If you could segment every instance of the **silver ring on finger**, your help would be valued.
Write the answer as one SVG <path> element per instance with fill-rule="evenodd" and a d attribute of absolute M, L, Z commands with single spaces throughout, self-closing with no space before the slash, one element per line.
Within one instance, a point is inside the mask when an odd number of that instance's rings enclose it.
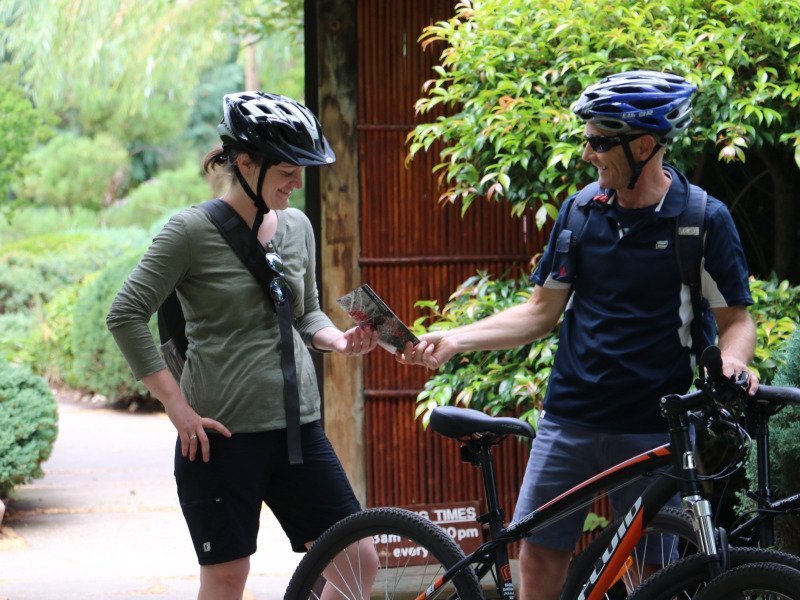
<path fill-rule="evenodd" d="M 197 440 L 198 436 L 196 434 L 192 434 L 191 436 L 190 434 L 190 440 Z"/>

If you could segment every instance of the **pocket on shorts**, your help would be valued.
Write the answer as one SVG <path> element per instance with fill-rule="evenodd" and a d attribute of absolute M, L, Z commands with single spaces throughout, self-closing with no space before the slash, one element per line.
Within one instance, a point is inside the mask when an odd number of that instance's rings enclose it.
<path fill-rule="evenodd" d="M 181 504 L 181 508 L 189 529 L 193 544 L 201 564 L 204 558 L 212 559 L 226 544 L 224 537 L 229 530 L 227 522 L 227 514 L 224 499 L 220 497 L 213 497 L 189 501 Z"/>

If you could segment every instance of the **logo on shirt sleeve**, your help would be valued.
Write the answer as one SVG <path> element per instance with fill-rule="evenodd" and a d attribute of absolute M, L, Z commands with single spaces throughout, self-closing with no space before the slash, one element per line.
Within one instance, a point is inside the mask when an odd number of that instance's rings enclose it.
<path fill-rule="evenodd" d="M 660 250 L 666 249 L 668 246 L 668 240 L 657 240 L 655 244 L 655 249 Z"/>

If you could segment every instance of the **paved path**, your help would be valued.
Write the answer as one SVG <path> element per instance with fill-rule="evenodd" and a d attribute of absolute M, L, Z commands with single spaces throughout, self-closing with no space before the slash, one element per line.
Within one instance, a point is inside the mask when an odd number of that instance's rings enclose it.
<path fill-rule="evenodd" d="M 14 490 L 0 534 L 0 600 L 137 599 L 195 599 L 198 586 L 198 566 L 178 504 L 172 472 L 172 456 L 175 431 L 165 414 L 132 414 L 71 402 L 59 402 L 59 434 L 52 456 L 44 465 L 45 477 Z M 280 599 L 298 559 L 270 512 L 264 508 L 258 542 L 259 551 L 252 558 L 245 600 Z"/>

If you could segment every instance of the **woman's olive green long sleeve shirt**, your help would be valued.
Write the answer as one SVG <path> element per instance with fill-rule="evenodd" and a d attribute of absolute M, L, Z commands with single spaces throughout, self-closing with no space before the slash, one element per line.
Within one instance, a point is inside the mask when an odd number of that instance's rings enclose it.
<path fill-rule="evenodd" d="M 147 325 L 150 318 L 171 291 L 176 289 L 184 312 L 188 344 L 187 359 L 180 383 L 182 392 L 198 414 L 218 420 L 235 433 L 274 430 L 286 427 L 283 399 L 283 377 L 280 365 L 280 338 L 277 317 L 257 282 L 200 207 L 190 207 L 175 215 L 157 236 L 114 300 L 107 318 L 107 324 L 137 379 L 166 367 Z M 287 280 L 293 292 L 294 336 L 295 356 L 301 408 L 301 424 L 320 419 L 319 395 L 313 363 L 306 345 L 318 330 L 334 325 L 320 309 L 315 278 L 315 242 L 310 222 L 300 210 L 277 211 L 278 224 L 273 244 L 283 260 Z"/>

